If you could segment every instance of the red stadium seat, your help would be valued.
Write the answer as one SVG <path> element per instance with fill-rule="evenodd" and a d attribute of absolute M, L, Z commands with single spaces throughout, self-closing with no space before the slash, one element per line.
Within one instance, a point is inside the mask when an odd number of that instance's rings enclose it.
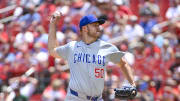
<path fill-rule="evenodd" d="M 36 95 L 32 95 L 29 100 L 30 101 L 42 101 L 42 95 L 40 94 L 34 94 Z"/>

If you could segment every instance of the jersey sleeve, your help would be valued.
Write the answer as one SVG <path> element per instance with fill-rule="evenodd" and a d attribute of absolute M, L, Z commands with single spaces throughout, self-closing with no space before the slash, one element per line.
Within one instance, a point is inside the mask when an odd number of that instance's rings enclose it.
<path fill-rule="evenodd" d="M 56 48 L 55 49 L 56 53 L 57 52 L 59 56 L 66 60 L 67 60 L 72 48 L 73 48 L 73 43 L 75 42 L 71 42 L 69 43 L 68 43 L 62 46 L 60 46 Z"/>
<path fill-rule="evenodd" d="M 106 58 L 107 60 L 112 62 L 115 63 L 119 63 L 121 58 L 125 55 L 126 52 L 119 51 L 119 49 L 115 46 L 113 45 L 109 50 L 108 54 L 106 54 Z"/>

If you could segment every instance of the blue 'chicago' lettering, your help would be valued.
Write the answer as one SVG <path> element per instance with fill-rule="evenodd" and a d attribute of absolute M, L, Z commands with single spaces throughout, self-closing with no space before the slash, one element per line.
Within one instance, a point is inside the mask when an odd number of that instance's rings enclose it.
<path fill-rule="evenodd" d="M 82 53 L 80 54 L 78 54 L 78 62 L 80 62 L 81 61 Z"/>
<path fill-rule="evenodd" d="M 101 64 L 101 55 L 98 55 L 98 64 Z"/>
<path fill-rule="evenodd" d="M 105 66 L 105 56 L 98 55 L 85 53 L 74 53 L 74 63 L 80 62 L 87 63 L 97 64 Z"/>
<path fill-rule="evenodd" d="M 75 52 L 74 57 L 74 63 L 76 63 L 76 59 L 77 55 Z"/>
<path fill-rule="evenodd" d="M 90 59 L 90 54 L 86 54 L 86 63 L 90 63 L 89 57 Z"/>

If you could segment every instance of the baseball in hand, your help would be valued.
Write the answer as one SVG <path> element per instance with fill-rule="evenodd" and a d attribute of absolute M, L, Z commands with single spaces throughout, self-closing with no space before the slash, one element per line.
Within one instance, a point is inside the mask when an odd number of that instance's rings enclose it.
<path fill-rule="evenodd" d="M 55 11 L 52 16 L 51 19 L 50 23 L 51 21 L 51 23 L 55 23 L 59 21 L 59 20 L 62 15 L 63 14 L 59 11 Z"/>

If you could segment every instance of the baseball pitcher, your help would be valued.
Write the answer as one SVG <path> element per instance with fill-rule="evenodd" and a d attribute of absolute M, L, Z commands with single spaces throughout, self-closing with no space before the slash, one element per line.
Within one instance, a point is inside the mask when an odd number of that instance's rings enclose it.
<path fill-rule="evenodd" d="M 50 25 L 48 41 L 48 50 L 50 54 L 51 55 L 56 58 L 62 58 L 68 61 L 68 64 L 70 68 L 70 80 L 69 84 L 68 91 L 65 101 L 103 101 L 102 97 L 102 93 L 104 88 L 104 81 L 106 69 L 106 64 L 110 61 L 115 63 L 119 65 L 126 78 L 132 86 L 133 87 L 135 87 L 135 83 L 133 79 L 133 74 L 131 69 L 123 57 L 125 53 L 126 52 L 123 52 L 119 51 L 117 47 L 109 43 L 103 41 L 98 38 L 102 35 L 101 34 L 99 26 L 105 23 L 105 20 L 101 19 L 99 20 L 93 15 L 87 15 L 81 18 L 79 25 L 80 31 L 81 36 L 82 34 L 82 40 L 80 41 L 74 41 L 70 42 L 65 45 L 61 46 L 58 46 L 58 44 L 56 40 L 56 26 L 57 22 L 61 19 L 62 13 L 57 11 L 52 15 L 52 17 L 50 21 Z M 123 96 L 121 90 L 115 89 L 115 94 L 116 96 L 121 98 L 121 95 L 126 98 L 130 96 L 135 91 L 131 92 L 127 92 L 131 94 L 129 95 L 126 93 Z M 131 90 L 126 88 L 122 90 L 125 91 L 125 92 Z"/>

